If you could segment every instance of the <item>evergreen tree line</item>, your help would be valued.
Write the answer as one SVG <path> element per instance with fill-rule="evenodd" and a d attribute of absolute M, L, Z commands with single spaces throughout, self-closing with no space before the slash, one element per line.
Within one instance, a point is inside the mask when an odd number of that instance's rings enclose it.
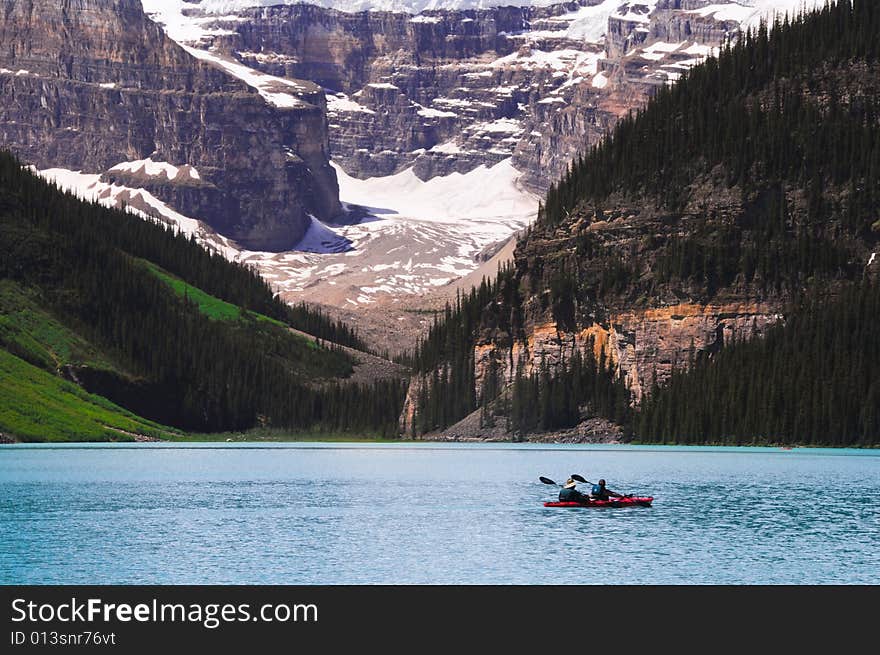
<path fill-rule="evenodd" d="M 379 353 L 360 338 L 356 329 L 341 320 L 333 320 L 320 308 L 301 302 L 292 306 L 285 303 L 276 297 L 274 301 L 281 305 L 281 320 L 292 327 L 312 335 L 323 341 L 345 346 L 386 358 L 388 353 Z"/>
<path fill-rule="evenodd" d="M 354 329 L 340 321 L 333 321 L 320 310 L 302 303 L 292 307 L 276 296 L 266 281 L 251 266 L 228 260 L 219 253 L 207 250 L 198 244 L 194 236 L 184 237 L 174 228 L 155 221 L 144 220 L 125 211 L 105 208 L 97 203 L 87 203 L 68 193 L 46 193 L 47 182 L 36 176 L 18 173 L 21 165 L 10 153 L 0 151 L 0 184 L 7 189 L 16 189 L 19 195 L 28 200 L 21 208 L 33 221 L 40 217 L 52 217 L 52 229 L 68 238 L 99 234 L 103 242 L 130 254 L 150 261 L 211 295 L 248 310 L 274 318 L 321 339 L 363 350 L 367 348 Z"/>
<path fill-rule="evenodd" d="M 782 19 L 725 46 L 720 56 L 695 67 L 674 87 L 662 88 L 646 108 L 622 120 L 608 137 L 573 162 L 567 174 L 548 191 L 526 243 L 536 231 L 564 233 L 576 213 L 591 204 L 597 221 L 613 195 L 660 207 L 669 214 L 665 221 L 680 222 L 693 184 L 721 175 L 722 185 L 740 190 L 743 211 L 731 220 L 706 216 L 688 219 L 678 236 L 645 235 L 657 253 L 650 266 L 627 261 L 628 252 L 609 253 L 593 234 L 585 233 L 576 243 L 575 253 L 545 263 L 539 250 L 524 269 L 509 270 L 448 311 L 419 348 L 419 369 L 427 382 L 417 400 L 418 429 L 443 427 L 477 408 L 476 394 L 466 384 L 473 379 L 473 348 L 478 332 L 498 329 L 512 336 L 522 329 L 521 282 L 541 293 L 542 310 L 551 309 L 558 324 L 565 329 L 575 324 L 578 306 L 621 297 L 650 297 L 660 283 L 687 283 L 709 299 L 722 289 L 744 284 L 751 289 L 787 295 L 860 278 L 864 251 L 876 244 L 880 203 L 880 98 L 872 92 L 880 52 L 880 4 L 871 0 L 843 0 L 796 19 Z M 827 440 L 866 439 L 874 416 L 864 403 L 872 398 L 873 378 L 833 367 L 840 388 L 861 390 L 844 403 L 820 402 L 822 409 L 796 409 L 812 417 L 804 437 L 795 436 L 808 420 L 768 423 L 769 409 L 758 419 L 742 389 L 758 376 L 744 364 L 734 380 L 739 396 L 729 398 L 728 416 L 739 407 L 753 413 L 738 423 L 685 426 L 684 434 L 728 435 L 743 439 L 756 435 Z M 615 401 L 598 402 L 584 389 L 584 361 L 515 381 L 508 409 L 518 430 L 571 424 L 577 407 L 589 403 L 596 415 L 626 421 L 627 412 Z M 713 404 L 705 399 L 717 379 L 705 377 L 676 396 L 678 403 L 647 406 L 629 424 L 654 439 L 675 439 L 689 397 L 704 404 L 699 420 L 708 421 Z M 788 351 L 812 397 L 827 383 L 821 367 L 794 361 L 807 354 Z M 803 406 L 795 401 L 791 378 L 767 377 L 788 390 L 785 400 L 791 407 Z M 483 393 L 484 420 L 493 420 L 487 408 L 491 394 Z M 612 372 L 604 389 L 621 384 Z M 698 365 L 715 371 L 716 361 L 707 359 Z M 839 430 L 833 419 L 848 412 Z"/>
<path fill-rule="evenodd" d="M 701 353 L 687 370 L 674 371 L 668 383 L 654 388 L 632 419 L 635 438 L 646 442 L 749 444 L 800 443 L 837 446 L 872 446 L 880 444 L 880 311 L 880 283 L 865 281 L 850 286 L 833 300 L 809 300 L 784 323 L 771 328 L 764 338 L 733 342 L 714 354 Z"/>
<path fill-rule="evenodd" d="M 697 173 L 723 163 L 729 186 L 762 187 L 767 180 L 790 181 L 820 197 L 825 185 L 849 184 L 853 194 L 849 216 L 856 229 L 867 229 L 859 208 L 876 207 L 880 198 L 880 99 L 867 94 L 848 100 L 831 91 L 823 97 L 824 106 L 791 79 L 806 80 L 808 87 L 816 85 L 824 72 L 851 65 L 855 60 L 874 65 L 880 53 L 880 4 L 870 0 L 843 0 L 793 20 L 785 19 L 726 45 L 721 54 L 692 69 L 675 85 L 661 89 L 645 108 L 621 120 L 610 135 L 572 162 L 567 174 L 548 191 L 540 212 L 539 222 L 556 225 L 587 200 L 599 207 L 614 191 L 655 197 L 674 212 L 687 200 L 682 195 Z"/>
<path fill-rule="evenodd" d="M 167 256 L 162 262 L 176 264 L 176 271 L 217 268 L 231 283 L 232 293 L 251 300 L 250 308 L 266 309 L 269 299 L 248 270 L 205 255 L 191 240 L 124 213 L 75 200 L 26 171 L 11 156 L 0 156 L 0 275 L 40 290 L 47 305 L 73 328 L 102 349 L 130 375 L 104 380 L 102 388 L 111 400 L 167 424 L 193 431 L 241 430 L 257 426 L 394 433 L 406 388 L 400 379 L 361 386 L 337 381 L 352 372 L 351 360 L 339 350 L 322 348 L 278 325 L 257 319 L 245 312 L 239 321 L 212 320 L 151 272 L 139 259 L 156 249 L 176 252 L 179 260 Z M 187 253 L 195 253 L 192 268 L 185 261 Z"/>
<path fill-rule="evenodd" d="M 575 347 L 570 357 L 552 368 L 543 361 L 538 371 L 524 377 L 521 361 L 511 391 L 500 398 L 504 388 L 495 359 L 489 359 L 478 397 L 476 386 L 474 353 L 481 328 L 494 336 L 505 333 L 514 338 L 522 324 L 521 296 L 517 287 L 513 264 L 500 266 L 496 280 L 484 280 L 466 295 L 458 296 L 454 305 L 447 305 L 442 318 L 436 318 L 432 327 L 408 361 L 422 378 L 415 399 L 414 418 L 410 428 L 412 436 L 446 428 L 478 409 L 482 409 L 481 423 L 493 426 L 496 414 L 506 415 L 506 426 L 516 432 L 570 428 L 580 421 L 583 414 L 607 417 L 625 424 L 628 420 L 630 395 L 612 362 L 607 361 L 604 350 L 597 361 L 591 344 L 582 352 Z M 554 314 L 561 323 L 568 309 L 556 306 L 557 298 L 567 298 L 565 280 L 557 280 L 550 286 Z"/>
<path fill-rule="evenodd" d="M 442 362 L 448 362 L 464 351 L 472 352 L 475 332 L 485 318 L 484 314 L 488 306 L 496 302 L 500 296 L 506 296 L 504 290 L 514 273 L 512 264 L 500 265 L 495 280 L 483 278 L 479 287 L 474 287 L 466 294 L 457 293 L 454 305 L 446 304 L 442 317 L 435 315 L 433 323 L 427 334 L 416 346 L 412 355 L 406 354 L 404 359 L 416 370 L 424 373 L 434 371 Z"/>
<path fill-rule="evenodd" d="M 583 416 L 599 416 L 608 418 L 622 425 L 628 425 L 630 418 L 630 394 L 623 379 L 618 375 L 617 367 L 607 360 L 604 348 L 597 360 L 592 340 L 582 350 L 574 348 L 569 360 L 560 362 L 559 368 L 553 372 L 543 360 L 538 370 L 527 376 L 522 375 L 522 366 L 518 367 L 511 389 L 509 409 L 509 427 L 513 432 L 522 433 L 570 428 L 578 424 Z"/>
<path fill-rule="evenodd" d="M 503 265 L 499 270 L 495 280 L 483 279 L 479 287 L 473 287 L 467 295 L 458 294 L 454 305 L 446 305 L 442 318 L 437 317 L 425 338 L 419 342 L 411 356 L 408 352 L 402 360 L 408 362 L 422 379 L 415 401 L 415 417 L 411 427 L 411 436 L 447 427 L 460 420 L 476 409 L 474 347 L 476 343 L 478 327 L 487 322 L 487 308 L 501 306 L 495 300 L 511 295 L 505 291 L 512 288 L 513 269 L 511 265 Z"/>

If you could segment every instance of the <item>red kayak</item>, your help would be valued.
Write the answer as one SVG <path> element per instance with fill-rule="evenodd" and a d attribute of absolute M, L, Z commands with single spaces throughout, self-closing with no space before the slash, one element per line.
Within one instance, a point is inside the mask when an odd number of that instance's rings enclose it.
<path fill-rule="evenodd" d="M 614 508 L 634 506 L 641 506 L 646 507 L 651 506 L 654 497 L 641 497 L 634 496 L 630 497 L 613 498 L 606 500 L 590 500 L 586 502 L 545 502 L 544 507 L 568 507 L 572 508 L 581 507 L 610 507 Z"/>

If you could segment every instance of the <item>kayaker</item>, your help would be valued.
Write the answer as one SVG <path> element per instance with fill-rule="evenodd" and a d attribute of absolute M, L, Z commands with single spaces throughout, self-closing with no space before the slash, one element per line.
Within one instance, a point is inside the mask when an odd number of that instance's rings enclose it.
<path fill-rule="evenodd" d="M 603 479 L 600 479 L 597 484 L 593 485 L 590 495 L 591 498 L 601 500 L 607 500 L 611 497 L 623 497 L 619 493 L 608 490 L 605 486 L 607 482 Z"/>
<path fill-rule="evenodd" d="M 576 490 L 577 483 L 573 479 L 569 478 L 559 493 L 559 502 L 577 502 L 582 503 L 588 501 L 588 497 Z"/>

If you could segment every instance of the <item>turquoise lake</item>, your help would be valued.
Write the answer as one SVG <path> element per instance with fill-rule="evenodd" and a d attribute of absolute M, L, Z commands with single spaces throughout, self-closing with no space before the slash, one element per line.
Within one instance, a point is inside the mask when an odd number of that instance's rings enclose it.
<path fill-rule="evenodd" d="M 0 584 L 702 584 L 880 584 L 880 450 L 863 450 L 423 443 L 419 444 L 228 444 L 16 445 L 0 447 Z M 612 490 L 656 497 L 651 508 L 593 509 L 550 509 L 542 506 L 559 491 L 537 480 L 542 475 L 562 483 L 573 472 L 593 481 L 603 476 Z"/>

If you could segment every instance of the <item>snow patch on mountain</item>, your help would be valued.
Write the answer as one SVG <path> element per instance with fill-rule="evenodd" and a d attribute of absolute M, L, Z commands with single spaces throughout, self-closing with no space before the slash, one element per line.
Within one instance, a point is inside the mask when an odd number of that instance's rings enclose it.
<path fill-rule="evenodd" d="M 672 43 L 658 41 L 643 49 L 641 57 L 652 60 L 659 60 L 663 58 L 665 53 L 671 53 L 681 48 L 686 42 Z"/>
<path fill-rule="evenodd" d="M 368 114 L 375 114 L 375 111 L 363 106 L 349 98 L 348 95 L 342 92 L 329 92 L 325 90 L 328 113 L 332 114 L 342 112 L 358 112 Z"/>
<path fill-rule="evenodd" d="M 513 233 L 512 222 L 520 227 L 536 213 L 537 199 L 533 194 L 518 188 L 517 183 L 521 173 L 506 159 L 491 167 L 483 165 L 466 174 L 456 173 L 422 182 L 410 168 L 391 176 L 369 178 L 363 181 L 350 176 L 338 165 L 334 164 L 339 182 L 341 200 L 370 208 L 380 217 L 395 216 L 422 221 L 450 222 L 463 227 L 462 221 L 476 221 L 485 226 L 492 226 L 492 233 L 501 239 Z M 512 125 L 504 124 L 504 130 L 513 129 Z"/>
<path fill-rule="evenodd" d="M 39 175 L 82 198 L 109 207 L 130 211 L 143 218 L 171 225 L 184 234 L 194 236 L 205 248 L 219 253 L 230 260 L 254 266 L 269 283 L 289 301 L 306 300 L 361 307 L 384 301 L 397 302 L 402 295 L 421 295 L 475 270 L 480 265 L 475 256 L 488 246 L 507 239 L 535 220 L 538 198 L 518 186 L 519 173 L 507 159 L 491 167 L 482 166 L 466 174 L 455 173 L 423 182 L 409 168 L 393 176 L 361 180 L 348 176 L 335 164 L 343 203 L 363 207 L 371 215 L 356 225 L 328 225 L 312 217 L 309 230 L 294 250 L 280 253 L 245 250 L 198 220 L 178 213 L 147 191 L 101 181 L 101 176 L 57 168 L 36 171 Z M 176 167 L 159 162 L 152 163 L 164 175 Z M 124 170 L 148 166 L 145 162 L 128 162 Z"/>
<path fill-rule="evenodd" d="M 316 253 L 320 254 L 341 253 L 353 250 L 351 241 L 335 232 L 328 226 L 315 217 L 310 215 L 311 222 L 305 234 L 296 247 L 297 251 Z"/>
<path fill-rule="evenodd" d="M 210 31 L 203 27 L 204 22 L 213 21 L 217 18 L 213 16 L 207 19 L 184 16 L 184 10 L 192 10 L 200 7 L 184 0 L 142 0 L 142 5 L 145 13 L 153 20 L 162 25 L 165 32 L 171 39 L 180 43 L 196 43 L 206 35 L 222 33 L 215 30 Z M 249 0 L 240 4 L 239 9 L 257 4 Z"/>
<path fill-rule="evenodd" d="M 229 59 L 208 51 L 183 45 L 181 46 L 196 58 L 218 65 L 232 75 L 257 90 L 268 103 L 278 108 L 293 108 L 307 106 L 306 102 L 296 96 L 295 93 L 306 93 L 308 88 L 294 80 L 274 76 L 266 74 Z"/>
<path fill-rule="evenodd" d="M 564 34 L 567 38 L 592 42 L 599 42 L 606 33 L 609 17 L 621 4 L 621 0 L 604 0 L 599 5 L 583 7 L 573 13 L 564 15 L 560 19 L 571 19 L 571 24 Z"/>
<path fill-rule="evenodd" d="M 728 2 L 716 2 L 705 7 L 690 11 L 703 17 L 710 16 L 717 20 L 738 21 L 743 29 L 756 27 L 763 20 L 772 21 L 775 15 L 781 17 L 787 14 L 793 16 L 825 5 L 826 0 L 732 0 Z"/>
<path fill-rule="evenodd" d="M 628 22 L 641 23 L 647 24 L 650 20 L 650 14 L 654 11 L 659 0 L 633 0 L 629 2 L 622 2 L 616 10 L 611 15 L 612 18 Z"/>

